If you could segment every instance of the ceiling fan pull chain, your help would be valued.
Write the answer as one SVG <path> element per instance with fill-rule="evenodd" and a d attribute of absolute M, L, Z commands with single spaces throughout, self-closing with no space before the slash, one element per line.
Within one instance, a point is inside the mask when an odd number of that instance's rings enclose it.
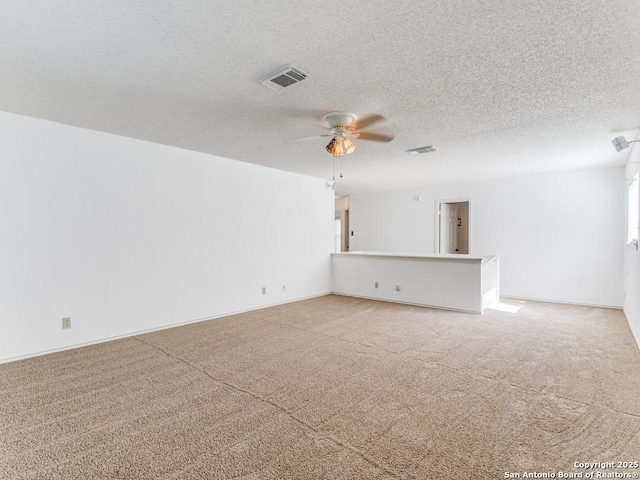
<path fill-rule="evenodd" d="M 342 172 L 342 157 L 340 157 L 340 178 L 342 178 L 343 177 Z"/>

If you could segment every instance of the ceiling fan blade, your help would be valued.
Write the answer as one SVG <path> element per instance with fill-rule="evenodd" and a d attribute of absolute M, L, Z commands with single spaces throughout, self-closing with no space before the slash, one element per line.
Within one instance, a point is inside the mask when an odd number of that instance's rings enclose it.
<path fill-rule="evenodd" d="M 359 129 L 363 129 L 380 122 L 386 120 L 384 117 L 378 114 L 373 114 L 358 120 L 355 124 L 355 128 Z"/>
<path fill-rule="evenodd" d="M 363 132 L 360 132 L 360 134 L 358 138 L 360 140 L 365 140 L 381 142 L 385 142 L 387 143 L 392 141 L 395 137 L 390 135 L 375 134 Z"/>

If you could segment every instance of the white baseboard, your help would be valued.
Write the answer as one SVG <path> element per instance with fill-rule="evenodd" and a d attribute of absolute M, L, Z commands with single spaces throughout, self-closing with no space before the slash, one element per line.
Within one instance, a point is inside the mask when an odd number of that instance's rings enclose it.
<path fill-rule="evenodd" d="M 429 308 L 472 314 L 481 316 L 482 312 L 470 310 L 458 309 L 436 305 L 411 302 L 404 301 L 392 299 L 388 299 L 377 297 L 372 297 L 359 295 L 349 294 L 337 292 L 330 292 L 334 295 L 378 301 L 382 302 L 399 304 Z"/>
<path fill-rule="evenodd" d="M 517 300 L 528 301 L 532 301 L 550 303 L 562 304 L 571 305 L 592 307 L 614 309 L 618 310 L 622 310 L 623 306 L 597 304 L 587 303 L 556 300 L 545 299 L 541 298 L 528 297 L 505 295 L 501 294 L 500 298 Z"/>
<path fill-rule="evenodd" d="M 640 352 L 640 332 L 637 332 L 634 328 L 632 322 L 630 321 L 626 311 L 625 311 L 623 307 L 623 312 L 625 316 L 625 318 L 636 343 L 636 345 Z"/>
<path fill-rule="evenodd" d="M 107 342 L 168 329 L 229 316 L 263 309 L 310 299 L 331 295 L 331 291 L 319 294 L 260 306 L 236 311 L 229 312 L 213 316 L 185 321 L 172 324 L 133 332 L 115 336 L 97 339 L 92 341 L 79 343 L 58 348 L 35 352 L 8 358 L 0 359 L 0 365 L 3 364 L 40 356 Z"/>

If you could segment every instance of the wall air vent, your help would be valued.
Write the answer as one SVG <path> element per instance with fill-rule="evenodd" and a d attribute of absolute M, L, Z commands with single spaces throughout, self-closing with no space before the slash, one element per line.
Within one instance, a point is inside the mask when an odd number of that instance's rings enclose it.
<path fill-rule="evenodd" d="M 415 154 L 420 154 L 433 152 L 437 150 L 437 148 L 436 147 L 432 145 L 428 145 L 428 146 L 416 148 L 408 150 L 407 151 L 408 153 Z"/>
<path fill-rule="evenodd" d="M 307 78 L 307 74 L 298 68 L 291 65 L 288 65 L 276 71 L 261 79 L 262 84 L 274 90 L 278 91 L 300 82 Z"/>

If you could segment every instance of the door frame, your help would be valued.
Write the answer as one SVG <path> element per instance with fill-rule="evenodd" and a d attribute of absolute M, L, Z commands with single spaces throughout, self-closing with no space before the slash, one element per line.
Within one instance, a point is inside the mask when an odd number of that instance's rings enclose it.
<path fill-rule="evenodd" d="M 436 199 L 434 203 L 435 204 L 434 215 L 434 253 L 440 253 L 440 223 L 439 219 L 440 213 L 440 208 L 441 204 L 456 203 L 468 203 L 468 254 L 472 254 L 472 201 L 470 197 L 455 197 L 457 198 Z"/>

